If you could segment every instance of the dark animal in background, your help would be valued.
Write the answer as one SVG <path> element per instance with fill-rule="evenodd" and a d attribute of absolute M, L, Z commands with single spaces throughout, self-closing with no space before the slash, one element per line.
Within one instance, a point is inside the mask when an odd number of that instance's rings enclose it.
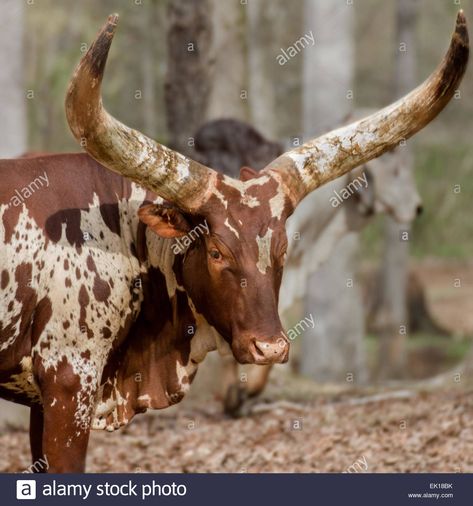
<path fill-rule="evenodd" d="M 256 170 L 262 169 L 283 153 L 283 146 L 279 143 L 267 140 L 255 128 L 244 122 L 232 119 L 219 119 L 204 124 L 197 132 L 195 138 L 195 144 L 196 160 L 216 169 L 233 178 L 238 178 L 242 167 L 249 167 Z"/>

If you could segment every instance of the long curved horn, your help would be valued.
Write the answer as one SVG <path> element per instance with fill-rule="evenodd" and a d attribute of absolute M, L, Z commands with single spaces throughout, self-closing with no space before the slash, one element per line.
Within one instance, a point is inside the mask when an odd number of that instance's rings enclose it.
<path fill-rule="evenodd" d="M 466 70 L 469 52 L 468 32 L 465 17 L 461 9 L 457 17 L 455 29 L 448 52 L 435 72 L 421 85 L 413 91 L 393 104 L 361 120 L 335 130 L 306 143 L 302 146 L 287 152 L 265 167 L 264 172 L 269 172 L 283 184 L 294 206 L 305 196 L 320 186 L 343 175 L 359 165 L 379 156 L 413 135 L 434 119 L 452 98 Z"/>
<path fill-rule="evenodd" d="M 88 51 L 82 58 L 69 84 L 65 103 L 67 120 L 75 137 L 90 155 L 108 168 L 136 182 L 175 204 L 184 210 L 193 213 L 198 212 L 209 198 L 215 185 L 217 173 L 211 169 L 192 160 L 158 143 L 139 132 L 124 125 L 107 113 L 102 104 L 101 93 L 101 83 L 108 54 L 118 21 L 118 14 L 110 15 Z"/>

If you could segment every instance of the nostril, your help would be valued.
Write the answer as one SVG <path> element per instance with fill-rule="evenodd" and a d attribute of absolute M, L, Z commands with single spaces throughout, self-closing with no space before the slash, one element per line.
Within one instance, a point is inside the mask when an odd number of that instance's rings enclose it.
<path fill-rule="evenodd" d="M 423 207 L 422 205 L 418 205 L 416 209 L 416 215 L 419 216 L 423 213 Z"/>
<path fill-rule="evenodd" d="M 254 343 L 257 354 L 263 357 L 265 356 L 265 352 L 269 346 L 267 343 L 263 343 L 256 341 Z"/>

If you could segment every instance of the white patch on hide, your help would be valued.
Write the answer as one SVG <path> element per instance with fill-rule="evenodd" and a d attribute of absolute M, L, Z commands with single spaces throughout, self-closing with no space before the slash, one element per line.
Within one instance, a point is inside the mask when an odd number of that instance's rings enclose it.
<path fill-rule="evenodd" d="M 236 236 L 239 240 L 239 234 L 237 230 L 230 224 L 228 219 L 227 217 L 224 223 L 225 226 L 236 235 Z"/>
<path fill-rule="evenodd" d="M 266 274 L 267 267 L 271 267 L 271 242 L 273 230 L 269 228 L 264 236 L 257 236 L 256 240 L 258 248 L 258 260 L 256 265 L 258 269 L 262 274 Z"/>

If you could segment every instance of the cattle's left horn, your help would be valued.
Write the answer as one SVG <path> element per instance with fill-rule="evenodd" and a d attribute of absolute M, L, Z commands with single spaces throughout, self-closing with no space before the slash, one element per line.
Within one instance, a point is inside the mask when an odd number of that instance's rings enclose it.
<path fill-rule="evenodd" d="M 356 167 L 386 152 L 413 135 L 434 119 L 450 100 L 455 93 L 465 72 L 469 54 L 468 32 L 464 13 L 459 11 L 455 29 L 448 52 L 435 72 L 419 87 L 395 103 L 361 120 L 328 133 L 284 154 L 266 167 L 263 171 L 272 173 L 274 177 L 280 179 L 295 206 L 306 195 L 320 186 L 341 176 Z"/>
<path fill-rule="evenodd" d="M 209 197 L 214 187 L 217 173 L 211 169 L 185 157 L 147 137 L 138 131 L 128 128 L 107 113 L 102 104 L 101 93 L 101 83 L 109 50 L 118 21 L 118 14 L 110 16 L 87 53 L 82 58 L 70 82 L 65 103 L 67 120 L 75 137 L 89 154 L 108 168 L 138 183 L 189 212 L 199 212 Z"/>

